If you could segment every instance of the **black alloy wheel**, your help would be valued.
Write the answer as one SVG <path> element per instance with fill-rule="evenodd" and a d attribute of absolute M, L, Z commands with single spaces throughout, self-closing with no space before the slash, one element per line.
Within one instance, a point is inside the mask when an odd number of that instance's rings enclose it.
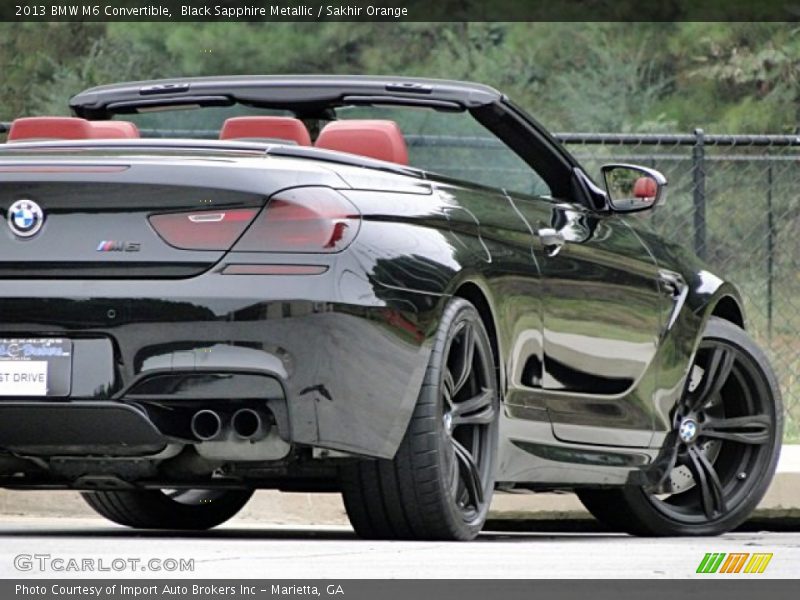
<path fill-rule="evenodd" d="M 466 540 L 475 538 L 484 524 L 493 493 L 498 434 L 499 401 L 496 370 L 489 336 L 477 310 L 466 300 L 455 298 L 446 308 L 437 334 L 423 386 L 406 434 L 394 459 L 361 461 L 342 469 L 342 486 L 345 505 L 353 527 L 361 537 L 376 539 L 427 539 Z"/>
<path fill-rule="evenodd" d="M 449 475 L 451 492 L 466 522 L 470 522 L 488 507 L 487 501 L 491 491 L 486 489 L 486 482 L 492 480 L 496 439 L 494 433 L 497 414 L 496 402 L 497 390 L 493 383 L 493 362 L 489 345 L 477 343 L 476 335 L 480 320 L 465 319 L 460 321 L 453 331 L 442 383 L 443 409 L 442 442 L 447 449 L 444 455 Z"/>
<path fill-rule="evenodd" d="M 775 470 L 781 444 L 783 415 L 780 393 L 776 379 L 765 356 L 744 331 L 729 322 L 712 317 L 701 342 L 682 397 L 672 413 L 672 426 L 651 473 L 653 484 L 642 488 L 631 487 L 620 490 L 586 490 L 578 493 L 583 503 L 596 517 L 615 528 L 641 535 L 714 535 L 733 529 L 744 521 L 764 495 Z"/>

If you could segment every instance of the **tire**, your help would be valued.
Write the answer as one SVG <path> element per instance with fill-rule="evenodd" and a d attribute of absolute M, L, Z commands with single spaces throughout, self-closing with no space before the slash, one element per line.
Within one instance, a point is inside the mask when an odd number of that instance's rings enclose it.
<path fill-rule="evenodd" d="M 598 520 L 615 530 L 642 536 L 703 536 L 718 535 L 736 528 L 750 515 L 765 494 L 775 472 L 781 444 L 783 425 L 783 408 L 778 383 L 765 355 L 744 330 L 725 320 L 711 316 L 705 329 L 683 397 L 673 411 L 672 429 L 656 462 L 653 486 L 610 489 L 577 490 L 577 494 L 584 505 Z"/>
<path fill-rule="evenodd" d="M 102 516 L 118 524 L 138 529 L 203 530 L 212 528 L 226 521 L 239 512 L 252 495 L 253 490 L 143 490 L 129 491 L 111 491 L 81 492 L 82 496 L 89 506 Z"/>
<path fill-rule="evenodd" d="M 342 495 L 348 516 L 357 534 L 366 539 L 471 540 L 477 536 L 485 522 L 494 487 L 494 477 L 497 452 L 499 401 L 496 370 L 489 336 L 476 309 L 466 300 L 455 298 L 448 303 L 436 334 L 429 363 L 420 393 L 406 433 L 393 460 L 365 460 L 350 464 L 341 470 Z"/>

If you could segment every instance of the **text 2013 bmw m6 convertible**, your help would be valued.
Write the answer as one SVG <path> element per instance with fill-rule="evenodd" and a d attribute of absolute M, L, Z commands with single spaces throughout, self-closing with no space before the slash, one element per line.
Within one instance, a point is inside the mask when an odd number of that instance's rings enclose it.
<path fill-rule="evenodd" d="M 9 140 L 0 149 L 0 424 L 0 485 L 20 489 L 75 488 L 98 513 L 130 527 L 199 529 L 215 526 L 236 514 L 256 489 L 341 492 L 355 531 L 366 538 L 471 539 L 482 529 L 494 489 L 570 490 L 609 527 L 643 535 L 703 535 L 723 533 L 741 523 L 761 499 L 775 470 L 782 432 L 781 394 L 766 357 L 747 334 L 740 295 L 685 250 L 658 238 L 636 214 L 661 203 L 667 182 L 659 172 L 629 164 L 603 167 L 604 189 L 537 123 L 500 93 L 484 85 L 436 80 L 370 77 L 256 76 L 134 82 L 89 89 L 70 100 L 74 117 L 27 117 L 6 125 Z"/>

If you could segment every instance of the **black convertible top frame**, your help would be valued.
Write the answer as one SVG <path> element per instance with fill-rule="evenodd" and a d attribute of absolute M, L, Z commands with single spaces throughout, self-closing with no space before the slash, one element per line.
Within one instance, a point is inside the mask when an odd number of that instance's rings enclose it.
<path fill-rule="evenodd" d="M 300 114 L 312 114 L 328 108 L 361 101 L 419 105 L 448 110 L 468 110 L 498 102 L 503 98 L 502 94 L 491 87 L 479 84 L 435 79 L 359 76 L 304 75 L 300 76 L 238 76 L 183 78 L 121 83 L 88 89 L 73 97 L 70 102 L 71 109 L 80 117 L 91 119 L 107 119 L 116 114 L 130 113 L 142 108 L 151 109 L 181 105 L 221 105 L 239 103 L 250 106 L 291 110 Z"/>
<path fill-rule="evenodd" d="M 237 104 L 256 107 L 288 110 L 302 118 L 336 118 L 333 109 L 341 106 L 385 104 L 424 107 L 444 111 L 466 111 L 512 149 L 545 179 L 556 197 L 569 198 L 590 207 L 597 206 L 586 190 L 576 184 L 574 171 L 580 167 L 572 156 L 535 120 L 512 104 L 508 98 L 493 88 L 482 84 L 449 80 L 384 76 L 289 75 L 285 76 L 236 76 L 181 78 L 121 83 L 87 89 L 70 100 L 70 107 L 77 116 L 93 120 L 109 119 L 115 115 L 162 109 L 167 110 L 183 107 L 226 106 Z"/>

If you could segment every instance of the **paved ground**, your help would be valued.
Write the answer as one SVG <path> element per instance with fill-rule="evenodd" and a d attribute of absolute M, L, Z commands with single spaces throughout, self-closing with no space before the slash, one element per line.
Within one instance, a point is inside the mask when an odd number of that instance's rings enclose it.
<path fill-rule="evenodd" d="M 284 493 L 272 490 L 259 490 L 240 513 L 241 520 L 290 525 L 347 525 L 348 521 L 339 494 Z M 8 516 L 86 518 L 96 516 L 75 491 L 21 491 L 0 489 L 0 521 Z M 572 516 L 590 518 L 576 497 L 572 494 L 532 493 L 496 493 L 492 505 L 492 517 L 500 519 L 522 519 Z M 762 513 L 768 510 L 773 516 L 792 517 L 795 523 L 794 530 L 800 530 L 800 445 L 783 446 L 777 474 L 759 507 Z"/>
<path fill-rule="evenodd" d="M 496 494 L 490 526 L 505 530 L 485 533 L 476 542 L 463 544 L 366 542 L 356 539 L 349 528 L 341 501 L 337 494 L 286 494 L 261 490 L 235 520 L 215 531 L 193 534 L 136 533 L 97 518 L 75 492 L 25 492 L 0 490 L 0 577 L 167 577 L 210 578 L 229 577 L 282 578 L 564 578 L 683 577 L 696 576 L 695 571 L 706 552 L 774 553 L 763 577 L 800 577 L 800 446 L 787 446 L 782 453 L 779 474 L 761 505 L 763 514 L 747 523 L 746 530 L 718 538 L 672 539 L 640 539 L 602 532 L 571 494 Z M 194 559 L 194 571 L 141 571 L 150 559 Z M 41 572 L 35 554 L 63 560 Z M 79 566 L 82 559 L 93 560 L 94 570 L 63 570 Z M 126 570 L 114 572 L 112 560 L 116 559 Z M 15 556 L 20 567 L 30 564 L 31 571 L 15 570 Z M 128 558 L 141 560 L 132 571 Z M 769 527 L 771 534 L 758 531 Z"/>
<path fill-rule="evenodd" d="M 95 519 L 1 517 L 0 522 L 0 577 L 134 577 L 138 576 L 207 578 L 232 577 L 269 578 L 536 578 L 647 578 L 691 576 L 706 552 L 767 552 L 775 554 L 762 577 L 800 577 L 800 533 L 736 533 L 717 538 L 673 539 L 637 539 L 621 535 L 590 533 L 486 533 L 473 543 L 444 543 L 370 542 L 357 540 L 348 528 L 329 526 L 307 527 L 257 524 L 234 520 L 227 526 L 199 534 L 136 533 Z M 17 571 L 14 566 L 16 556 L 37 554 L 65 560 L 94 559 L 95 568 L 111 568 L 113 559 L 195 559 L 195 572 L 141 573 L 141 565 L 135 570 L 92 572 L 39 571 L 36 558 L 31 556 L 33 571 Z M 25 567 L 25 556 L 16 562 Z"/>

